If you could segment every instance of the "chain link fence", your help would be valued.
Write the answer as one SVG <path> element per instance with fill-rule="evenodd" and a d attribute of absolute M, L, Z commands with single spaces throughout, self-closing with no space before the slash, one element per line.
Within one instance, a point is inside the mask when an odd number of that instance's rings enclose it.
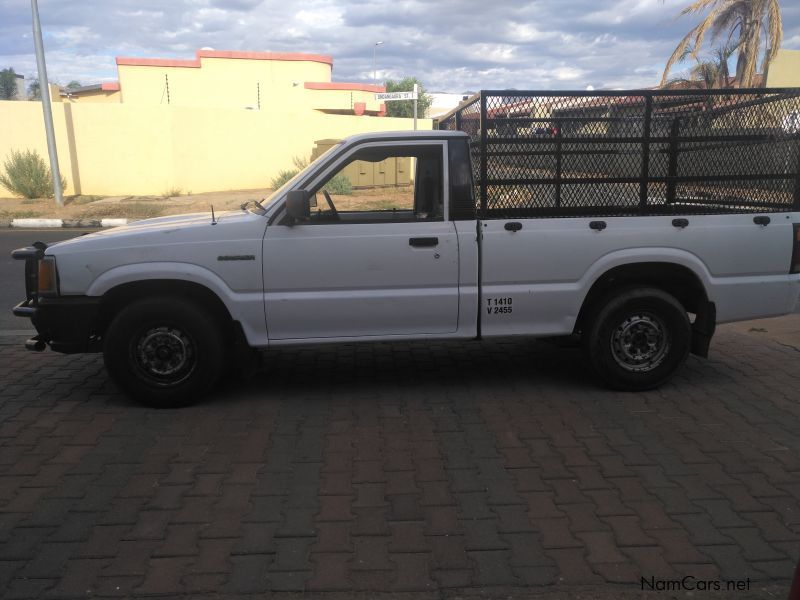
<path fill-rule="evenodd" d="M 478 213 L 484 218 L 740 213 L 800 210 L 800 89 L 735 89 L 725 90 L 590 91 L 584 92 L 521 91 L 482 91 L 439 120 L 438 129 L 464 131 L 469 135 Z"/>

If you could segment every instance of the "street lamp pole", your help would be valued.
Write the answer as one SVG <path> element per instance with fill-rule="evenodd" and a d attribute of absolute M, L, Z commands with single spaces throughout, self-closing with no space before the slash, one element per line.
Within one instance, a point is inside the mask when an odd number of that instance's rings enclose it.
<path fill-rule="evenodd" d="M 377 83 L 376 68 L 376 54 L 377 48 L 378 46 L 383 44 L 382 40 L 374 43 L 373 50 L 373 83 Z"/>
<path fill-rule="evenodd" d="M 37 0 L 31 0 L 33 31 L 39 83 L 50 163 L 55 200 L 59 206 L 63 206 L 63 195 L 52 116 L 52 111 L 49 86 L 47 76 L 41 30 Z"/>

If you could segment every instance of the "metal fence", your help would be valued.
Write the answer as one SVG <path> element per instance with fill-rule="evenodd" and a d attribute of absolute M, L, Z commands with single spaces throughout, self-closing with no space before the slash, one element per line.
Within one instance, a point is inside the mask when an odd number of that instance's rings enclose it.
<path fill-rule="evenodd" d="M 483 91 L 440 119 L 437 128 L 464 131 L 469 135 L 478 208 L 482 218 L 672 214 L 703 214 L 800 210 L 800 89 L 733 89 L 723 90 L 595 91 L 579 92 L 530 91 Z"/>

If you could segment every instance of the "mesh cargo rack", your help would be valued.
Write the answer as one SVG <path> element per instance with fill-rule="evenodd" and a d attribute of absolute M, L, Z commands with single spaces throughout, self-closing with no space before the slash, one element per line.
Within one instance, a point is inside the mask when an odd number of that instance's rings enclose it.
<path fill-rule="evenodd" d="M 438 120 L 438 129 L 463 131 L 469 135 L 477 209 L 482 218 L 704 214 L 800 210 L 800 89 L 767 88 L 763 89 L 604 91 L 583 92 L 494 90 L 480 92 Z"/>

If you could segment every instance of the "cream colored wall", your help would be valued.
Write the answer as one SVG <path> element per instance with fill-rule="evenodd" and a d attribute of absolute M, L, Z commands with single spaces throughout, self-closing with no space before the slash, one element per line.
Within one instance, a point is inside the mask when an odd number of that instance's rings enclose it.
<path fill-rule="evenodd" d="M 271 180 L 280 170 L 291 168 L 294 155 L 309 159 L 316 140 L 341 138 L 357 133 L 392 130 L 410 130 L 413 126 L 412 119 L 401 119 L 327 114 L 299 109 L 285 114 L 263 111 L 217 108 L 88 103 L 59 103 L 52 106 L 61 171 L 68 180 L 67 194 L 118 195 L 159 195 L 172 188 L 195 192 L 269 187 Z M 45 158 L 47 150 L 40 102 L 0 102 L 0 162 L 13 149 L 35 149 Z M 432 120 L 420 119 L 419 129 L 432 129 Z"/>
<path fill-rule="evenodd" d="M 781 49 L 769 66 L 767 77 L 767 87 L 800 87 L 800 50 L 789 50 Z"/>

